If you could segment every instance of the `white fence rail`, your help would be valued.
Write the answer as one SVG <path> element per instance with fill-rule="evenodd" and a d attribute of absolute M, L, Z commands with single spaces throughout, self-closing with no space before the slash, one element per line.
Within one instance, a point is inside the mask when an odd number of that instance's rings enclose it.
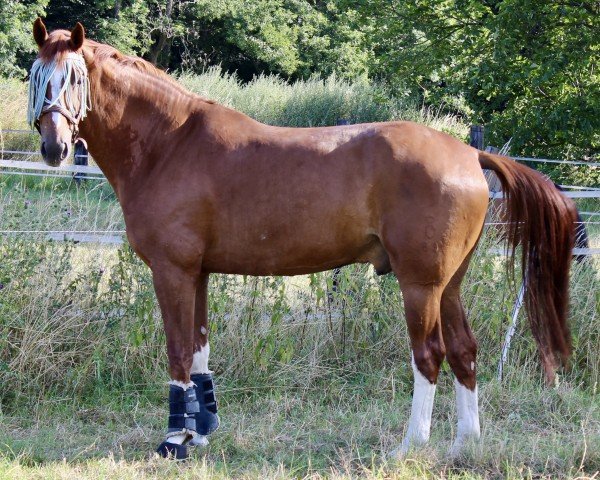
<path fill-rule="evenodd" d="M 561 192 L 567 197 L 570 198 L 600 198 L 600 190 L 594 190 L 588 190 L 570 191 L 566 190 Z M 503 198 L 502 192 L 490 192 L 489 199 L 499 199 Z"/>

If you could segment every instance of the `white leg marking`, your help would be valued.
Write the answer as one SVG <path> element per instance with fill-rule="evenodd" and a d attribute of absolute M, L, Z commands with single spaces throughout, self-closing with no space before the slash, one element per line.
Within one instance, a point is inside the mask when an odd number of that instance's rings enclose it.
<path fill-rule="evenodd" d="M 428 441 L 430 433 L 433 404 L 436 389 L 436 385 L 429 382 L 418 369 L 412 357 L 411 362 L 414 375 L 414 389 L 410 419 L 406 435 L 400 447 L 391 452 L 391 456 L 396 457 L 402 457 L 408 452 L 411 446 L 416 446 L 424 444 Z"/>
<path fill-rule="evenodd" d="M 192 382 L 186 383 L 176 380 L 170 380 L 168 385 L 172 385 L 177 386 L 184 389 L 185 390 L 189 388 L 194 386 L 194 383 Z"/>
<path fill-rule="evenodd" d="M 193 363 L 191 369 L 191 374 L 203 374 L 212 373 L 208 366 L 208 362 L 210 351 L 210 347 L 208 341 L 205 346 L 201 348 L 201 350 L 193 354 Z"/>
<path fill-rule="evenodd" d="M 454 381 L 455 385 L 457 412 L 458 417 L 456 438 L 451 449 L 451 454 L 458 454 L 468 439 L 478 439 L 480 436 L 480 428 L 478 408 L 478 389 L 476 384 L 474 391 L 469 389 L 463 385 L 455 378 Z"/>

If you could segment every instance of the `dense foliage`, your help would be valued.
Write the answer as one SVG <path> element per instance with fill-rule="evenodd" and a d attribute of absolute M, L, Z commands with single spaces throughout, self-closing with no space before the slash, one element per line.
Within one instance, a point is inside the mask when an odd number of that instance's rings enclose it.
<path fill-rule="evenodd" d="M 0 4 L 0 75 L 18 75 L 23 72 L 22 68 L 23 64 L 23 57 L 34 51 L 34 43 L 31 36 L 31 22 L 33 18 L 44 13 L 43 7 L 47 4 L 47 0 L 27 0 L 23 1 L 15 0 L 3 0 Z"/>
<path fill-rule="evenodd" d="M 369 78 L 388 84 L 396 94 L 410 96 L 429 105 L 459 113 L 470 123 L 486 123 L 489 142 L 499 146 L 512 137 L 512 153 L 568 158 L 597 158 L 600 151 L 600 76 L 597 63 L 600 50 L 600 4 L 594 0 L 521 1 L 511 0 L 421 0 L 414 2 L 391 2 L 387 0 L 198 0 L 191 2 L 179 0 L 8 0 L 0 3 L 0 75 L 24 76 L 35 50 L 29 32 L 31 20 L 43 14 L 50 28 L 69 27 L 76 21 L 82 21 L 92 38 L 110 43 L 128 53 L 138 54 L 171 71 L 199 71 L 216 64 L 247 82 L 260 73 L 277 74 L 287 81 L 307 78 L 314 74 L 348 79 Z"/>
<path fill-rule="evenodd" d="M 600 148 L 600 77 L 598 70 L 598 56 L 600 52 L 600 4 L 596 1 L 555 1 L 535 0 L 526 2 L 513 0 L 424 0 L 400 4 L 383 0 L 363 1 L 360 18 L 371 31 L 378 73 L 411 89 L 418 88 L 428 102 L 460 109 L 476 122 L 489 124 L 493 133 L 491 140 L 498 146 L 513 136 L 512 149 L 524 154 L 577 157 L 598 155 Z"/>

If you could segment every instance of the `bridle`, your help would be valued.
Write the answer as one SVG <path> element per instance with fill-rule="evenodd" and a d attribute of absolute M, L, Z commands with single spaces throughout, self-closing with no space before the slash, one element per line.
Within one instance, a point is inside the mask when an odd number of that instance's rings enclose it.
<path fill-rule="evenodd" d="M 71 143 L 75 142 L 79 135 L 79 122 L 86 116 L 91 104 L 88 73 L 86 65 L 82 55 L 75 52 L 69 52 L 58 64 L 57 60 L 45 62 L 38 58 L 34 63 L 31 69 L 29 92 L 28 121 L 31 126 L 36 128 L 41 135 L 40 121 L 43 115 L 50 113 L 59 113 L 67 120 L 71 133 Z M 55 98 L 47 99 L 46 92 L 51 79 L 60 67 L 63 71 L 63 83 Z M 71 89 L 69 85 L 72 74 L 75 78 L 75 87 Z M 74 105 L 73 99 L 78 97 L 79 103 L 76 109 Z"/>
<path fill-rule="evenodd" d="M 83 116 L 81 112 L 81 107 L 77 115 L 78 116 L 73 116 L 65 107 L 59 104 L 55 104 L 43 108 L 38 118 L 32 123 L 37 130 L 41 135 L 40 121 L 43 115 L 55 112 L 60 114 L 64 116 L 69 124 L 69 127 L 71 131 L 71 142 L 73 145 L 79 136 L 79 122 Z"/>

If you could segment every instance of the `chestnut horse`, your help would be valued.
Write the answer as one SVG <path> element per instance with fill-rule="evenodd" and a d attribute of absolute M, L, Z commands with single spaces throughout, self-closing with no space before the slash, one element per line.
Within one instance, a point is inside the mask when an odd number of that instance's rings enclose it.
<path fill-rule="evenodd" d="M 114 48 L 87 39 L 79 22 L 72 31 L 58 30 L 49 34 L 40 18 L 32 30 L 40 51 L 31 73 L 30 122 L 40 130 L 44 161 L 56 166 L 69 155 L 71 144 L 80 133 L 114 190 L 123 210 L 129 244 L 151 269 L 166 333 L 170 378 L 170 410 L 168 435 L 159 448 L 161 455 L 187 456 L 187 445 L 201 443 L 218 425 L 211 373 L 208 368 L 207 287 L 210 273 L 257 275 L 294 275 L 318 272 L 357 262 L 372 264 L 378 274 L 394 272 L 402 294 L 411 344 L 414 385 L 412 409 L 405 438 L 394 454 L 401 455 L 428 440 L 436 382 L 442 361 L 446 358 L 455 376 L 458 419 L 453 451 L 458 452 L 466 441 L 480 437 L 476 375 L 476 344 L 461 301 L 460 286 L 481 233 L 488 203 L 488 187 L 481 168 L 494 170 L 502 181 L 509 221 L 507 240 L 522 249 L 522 269 L 528 280 L 526 298 L 531 326 L 548 382 L 553 380 L 555 367 L 570 354 L 570 338 L 567 323 L 568 283 L 575 216 L 574 206 L 540 174 L 509 159 L 476 150 L 443 133 L 408 121 L 315 128 L 282 128 L 261 124 L 245 115 L 188 92 L 168 76 L 141 59 L 123 55 Z"/>

